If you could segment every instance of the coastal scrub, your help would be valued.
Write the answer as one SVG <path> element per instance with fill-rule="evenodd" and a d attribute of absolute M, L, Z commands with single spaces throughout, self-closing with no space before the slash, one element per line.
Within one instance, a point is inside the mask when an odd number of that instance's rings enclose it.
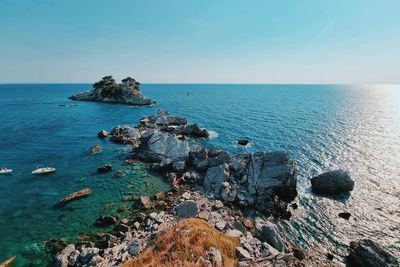
<path fill-rule="evenodd" d="M 164 231 L 154 240 L 153 245 L 148 248 L 137 258 L 122 265 L 122 267 L 169 266 L 202 266 L 201 262 L 197 263 L 201 257 L 206 257 L 211 248 L 215 248 L 219 250 L 222 256 L 222 266 L 226 267 L 235 265 L 237 261 L 236 254 L 236 249 L 239 245 L 238 238 L 229 237 L 213 228 L 204 221 L 200 219 L 192 219 L 183 220 L 178 222 L 176 226 L 168 229 Z"/>

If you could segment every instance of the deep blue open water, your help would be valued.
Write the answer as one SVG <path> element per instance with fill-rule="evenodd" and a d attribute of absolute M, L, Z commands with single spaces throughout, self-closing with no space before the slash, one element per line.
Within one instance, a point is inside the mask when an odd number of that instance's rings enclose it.
<path fill-rule="evenodd" d="M 210 146 L 221 146 L 233 154 L 247 151 L 266 150 L 288 150 L 298 166 L 299 206 L 290 222 L 281 224 L 283 232 L 296 243 L 306 248 L 313 243 L 318 243 L 336 255 L 343 256 L 349 241 L 361 238 L 373 238 L 400 258 L 400 85 L 265 85 L 142 84 L 142 90 L 145 95 L 158 101 L 154 107 L 139 107 L 87 102 L 72 102 L 66 98 L 76 92 L 91 89 L 89 84 L 9 84 L 0 86 L 0 167 L 14 168 L 14 176 L 0 176 L 0 262 L 16 254 L 18 258 L 16 266 L 23 266 L 28 263 L 43 266 L 48 259 L 43 259 L 43 242 L 53 238 L 69 240 L 76 240 L 82 233 L 98 231 L 91 225 L 99 215 L 116 213 L 125 203 L 124 196 L 153 194 L 168 187 L 160 178 L 147 173 L 144 165 L 130 166 L 121 163 L 130 148 L 97 139 L 96 134 L 101 129 L 111 130 L 117 124 L 136 124 L 140 117 L 156 112 L 156 108 L 164 108 L 215 132 L 214 137 L 205 143 Z M 331 199 L 317 197 L 311 193 L 309 179 L 324 171 L 339 168 L 347 169 L 357 184 L 349 198 Z M 65 209 L 56 209 L 52 206 L 67 194 L 89 186 L 93 192 L 90 197 L 71 203 Z M 129 175 L 118 179 L 114 174 L 97 175 L 96 168 L 103 163 L 113 163 L 116 169 L 124 169 Z M 30 172 L 38 165 L 54 166 L 58 170 L 54 175 L 39 177 L 32 176 Z M 245 148 L 236 146 L 236 140 L 241 137 L 251 138 L 251 145 Z M 104 151 L 92 156 L 87 149 L 94 144 L 102 144 Z M 352 215 L 349 221 L 338 218 L 337 213 L 348 210 Z M 79 104 L 75 107 L 63 107 L 59 104 Z"/>

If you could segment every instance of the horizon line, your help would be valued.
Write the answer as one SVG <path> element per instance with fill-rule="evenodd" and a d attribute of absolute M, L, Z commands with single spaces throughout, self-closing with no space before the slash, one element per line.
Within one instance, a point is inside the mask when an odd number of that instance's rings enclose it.
<path fill-rule="evenodd" d="M 356 82 L 354 83 L 346 83 L 338 82 L 340 83 L 334 82 L 330 83 L 324 82 L 320 83 L 316 82 L 303 82 L 299 83 L 291 82 L 281 82 L 267 83 L 269 82 L 262 83 L 256 82 L 258 83 L 246 82 L 139 82 L 142 84 L 160 84 L 181 85 L 179 84 L 186 85 L 184 84 L 191 85 L 399 85 L 400 81 L 398 82 L 385 82 L 363 83 Z M 93 84 L 93 82 L 0 82 L 0 85 L 7 85 L 30 84 L 35 84 L 39 85 L 41 84 L 45 85 L 56 84 Z"/>

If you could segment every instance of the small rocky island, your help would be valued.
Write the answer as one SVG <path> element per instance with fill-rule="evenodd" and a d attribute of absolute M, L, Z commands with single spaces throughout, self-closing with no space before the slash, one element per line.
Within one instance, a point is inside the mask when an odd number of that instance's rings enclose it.
<path fill-rule="evenodd" d="M 83 101 L 90 101 L 111 103 L 115 103 L 138 106 L 149 105 L 156 103 L 155 101 L 147 98 L 142 94 L 139 87 L 140 83 L 135 80 L 134 78 L 128 77 L 124 79 L 118 84 L 112 76 L 105 76 L 99 81 L 93 84 L 93 89 L 89 91 L 78 93 L 68 98 L 72 100 Z"/>

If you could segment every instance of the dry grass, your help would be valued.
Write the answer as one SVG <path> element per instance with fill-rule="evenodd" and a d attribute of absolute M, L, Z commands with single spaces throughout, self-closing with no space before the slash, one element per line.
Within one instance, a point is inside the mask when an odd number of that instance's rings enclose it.
<path fill-rule="evenodd" d="M 236 247 L 239 246 L 239 239 L 229 237 L 209 226 L 205 221 L 198 219 L 187 219 L 179 222 L 174 228 L 168 229 L 161 233 L 154 241 L 154 245 L 143 252 L 135 259 L 122 265 L 122 267 L 154 267 L 158 266 L 175 267 L 203 266 L 195 263 L 201 256 L 205 257 L 210 247 L 215 247 L 221 252 L 223 260 L 223 267 L 229 267 L 233 266 L 237 263 L 236 254 Z"/>

